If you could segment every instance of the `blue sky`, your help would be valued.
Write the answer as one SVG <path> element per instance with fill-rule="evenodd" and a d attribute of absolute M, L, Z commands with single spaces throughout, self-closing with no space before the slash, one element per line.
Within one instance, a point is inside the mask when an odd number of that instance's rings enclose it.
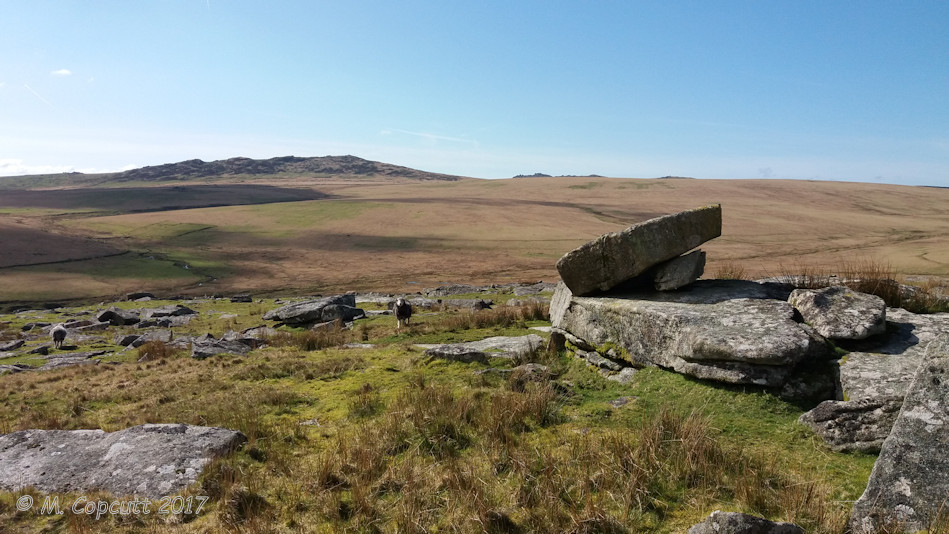
<path fill-rule="evenodd" d="M 200 158 L 353 155 L 429 171 L 485 178 L 504 178 L 519 174 L 596 174 L 619 177 L 776 178 L 839 180 L 949 186 L 949 1 L 492 1 L 375 1 L 111 0 L 77 1 L 5 0 L 0 6 L 0 175 L 67 171 L 100 172 Z"/>

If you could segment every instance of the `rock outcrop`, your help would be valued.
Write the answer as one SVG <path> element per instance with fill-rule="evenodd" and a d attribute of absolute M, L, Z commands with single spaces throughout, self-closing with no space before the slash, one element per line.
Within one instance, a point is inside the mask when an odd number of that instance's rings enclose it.
<path fill-rule="evenodd" d="M 628 364 L 635 367 L 659 366 L 700 378 L 736 384 L 751 384 L 774 387 L 782 386 L 792 370 L 802 362 L 819 360 L 827 356 L 828 350 L 821 337 L 808 327 L 795 322 L 793 309 L 786 301 L 766 297 L 787 296 L 780 286 L 738 281 L 700 281 L 677 292 L 613 294 L 601 297 L 575 297 L 565 285 L 559 286 L 552 300 L 551 317 L 554 329 L 563 333 L 581 349 L 600 352 L 605 347 L 618 347 Z"/>
<path fill-rule="evenodd" d="M 863 352 L 851 352 L 840 360 L 837 376 L 838 383 L 834 401 L 828 401 L 802 416 L 801 420 L 825 439 L 830 447 L 836 450 L 852 450 L 877 451 L 888 434 L 916 372 L 925 357 L 926 352 L 937 337 L 949 331 L 949 314 L 917 315 L 898 308 L 887 308 L 887 335 L 862 341 L 856 346 Z"/>
<path fill-rule="evenodd" d="M 355 294 L 345 294 L 290 304 L 281 307 L 270 311 L 263 315 L 263 319 L 276 321 L 293 326 L 307 326 L 339 319 L 345 322 L 350 321 L 364 314 L 363 310 L 356 308 Z"/>
<path fill-rule="evenodd" d="M 645 272 L 653 266 L 674 258 L 721 234 L 722 218 L 720 205 L 712 205 L 649 220 L 621 231 L 603 235 L 564 255 L 557 263 L 557 268 L 563 282 L 575 295 L 587 295 L 600 291 L 606 291 Z"/>
<path fill-rule="evenodd" d="M 917 371 L 892 430 L 884 442 L 878 459 L 874 466 L 866 491 L 854 505 L 851 518 L 851 528 L 855 534 L 870 534 L 887 525 L 889 532 L 915 532 L 929 528 L 937 519 L 948 520 L 946 507 L 949 496 L 949 432 L 949 338 L 929 344 L 926 356 Z"/>
<path fill-rule="evenodd" d="M 451 344 L 435 345 L 421 345 L 429 359 L 444 359 L 469 363 L 475 361 L 487 363 L 489 357 L 502 358 L 517 358 L 543 348 L 547 344 L 543 338 L 535 334 L 515 337 L 497 336 L 477 341 Z"/>
<path fill-rule="evenodd" d="M 805 321 L 810 324 L 823 336 L 832 340 L 857 340 L 884 333 L 886 329 L 886 305 L 881 297 L 857 292 L 845 286 L 833 286 L 815 290 L 807 289 L 795 289 L 788 298 L 791 305 L 800 312 Z"/>
<path fill-rule="evenodd" d="M 24 430 L 0 436 L 0 488 L 13 492 L 29 486 L 48 493 L 106 491 L 118 496 L 130 495 L 157 498 L 179 492 L 195 481 L 205 466 L 212 458 L 226 453 L 246 442 L 247 438 L 240 432 L 219 428 L 171 424 L 148 424 L 110 433 L 99 430 Z"/>

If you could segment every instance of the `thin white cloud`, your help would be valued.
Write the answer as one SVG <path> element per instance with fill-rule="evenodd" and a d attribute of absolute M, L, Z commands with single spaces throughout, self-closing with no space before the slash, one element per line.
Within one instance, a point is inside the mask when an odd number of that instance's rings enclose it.
<path fill-rule="evenodd" d="M 75 169 L 70 166 L 44 165 L 29 165 L 20 159 L 0 159 L 0 176 L 12 176 L 42 174 L 50 174 L 67 172 L 71 172 Z"/>
<path fill-rule="evenodd" d="M 433 134 L 424 132 L 416 132 L 399 129 L 387 129 L 380 132 L 381 135 L 390 135 L 394 133 L 404 134 L 421 138 L 434 144 L 440 141 L 467 144 L 476 147 L 480 146 L 477 140 Z"/>
<path fill-rule="evenodd" d="M 38 93 L 31 87 L 27 84 L 24 84 L 24 87 L 35 96 L 40 100 L 47 105 L 52 108 L 54 108 L 53 104 L 46 99 Z"/>
<path fill-rule="evenodd" d="M 54 76 L 61 77 L 66 77 L 72 75 L 71 71 L 67 69 L 60 69 L 58 70 L 52 71 L 50 74 Z"/>

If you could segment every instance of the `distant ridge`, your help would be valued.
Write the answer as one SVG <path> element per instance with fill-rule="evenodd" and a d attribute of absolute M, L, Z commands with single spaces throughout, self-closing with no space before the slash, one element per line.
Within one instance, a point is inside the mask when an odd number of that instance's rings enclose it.
<path fill-rule="evenodd" d="M 426 180 L 438 180 L 455 181 L 461 177 L 427 172 L 390 164 L 367 160 L 354 156 L 345 156 L 303 157 L 287 156 L 260 160 L 242 157 L 206 162 L 199 159 L 139 168 L 113 174 L 109 177 L 115 181 L 156 181 L 177 180 L 234 175 L 266 175 L 286 173 L 304 174 L 308 173 L 327 175 L 375 175 Z"/>

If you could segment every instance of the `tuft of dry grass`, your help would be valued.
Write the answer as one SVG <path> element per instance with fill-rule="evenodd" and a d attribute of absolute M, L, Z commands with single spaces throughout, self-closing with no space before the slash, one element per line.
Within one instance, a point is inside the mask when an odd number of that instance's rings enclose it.
<path fill-rule="evenodd" d="M 140 345 L 137 349 L 138 361 L 143 362 L 167 359 L 179 355 L 182 351 L 160 340 L 152 340 Z"/>
<path fill-rule="evenodd" d="M 279 347 L 292 347 L 307 351 L 314 351 L 341 346 L 352 341 L 353 333 L 349 330 L 344 329 L 338 322 L 334 327 L 315 330 L 307 330 L 292 332 L 279 332 L 267 339 L 268 344 Z"/>
<path fill-rule="evenodd" d="M 914 313 L 936 313 L 949 311 L 949 299 L 940 296 L 936 291 L 939 282 L 933 280 L 920 287 L 909 286 L 899 283 L 900 275 L 886 262 L 870 258 L 841 261 L 833 268 L 804 265 L 789 268 L 781 265 L 780 274 L 776 277 L 782 282 L 801 288 L 817 289 L 837 285 L 844 285 L 855 291 L 876 295 L 883 299 L 887 306 L 903 308 Z"/>

